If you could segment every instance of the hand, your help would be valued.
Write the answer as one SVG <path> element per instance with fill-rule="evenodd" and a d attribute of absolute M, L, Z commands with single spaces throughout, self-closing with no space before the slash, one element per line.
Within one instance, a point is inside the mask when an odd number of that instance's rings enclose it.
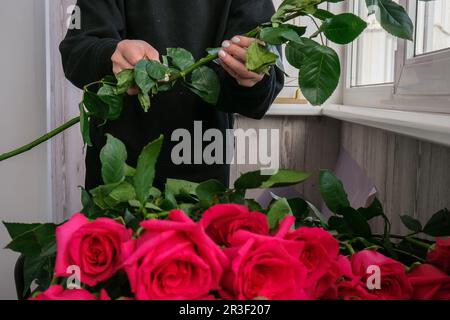
<path fill-rule="evenodd" d="M 159 61 L 159 52 L 149 44 L 147 42 L 139 40 L 124 40 L 119 42 L 115 51 L 111 58 L 113 65 L 113 71 L 116 76 L 119 73 L 124 70 L 133 69 L 136 64 L 142 59 L 157 60 Z M 139 91 L 137 87 L 128 89 L 128 95 L 136 95 Z"/>
<path fill-rule="evenodd" d="M 265 76 L 249 71 L 245 65 L 247 50 L 248 48 L 255 39 L 242 36 L 235 36 L 229 41 L 227 40 L 222 43 L 222 48 L 219 53 L 220 63 L 225 70 L 233 77 L 235 78 L 239 85 L 246 87 L 252 87 L 262 80 Z"/>

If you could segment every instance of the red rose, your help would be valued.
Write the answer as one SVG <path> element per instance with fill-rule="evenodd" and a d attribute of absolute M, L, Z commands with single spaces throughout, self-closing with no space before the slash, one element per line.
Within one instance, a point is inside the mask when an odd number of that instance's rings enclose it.
<path fill-rule="evenodd" d="M 305 292 L 307 268 L 298 260 L 297 255 L 301 248 L 302 244 L 298 242 L 288 241 L 281 238 L 258 235 L 243 230 L 236 233 L 232 241 L 232 247 L 224 250 L 230 260 L 230 268 L 226 270 L 222 282 L 223 289 L 222 297 L 227 299 L 250 300 L 258 298 L 263 298 L 271 300 L 296 300 L 309 298 Z"/>
<path fill-rule="evenodd" d="M 326 290 L 334 284 L 341 275 L 338 267 L 339 243 L 330 233 L 320 228 L 310 228 L 304 227 L 287 234 L 285 238 L 303 244 L 302 249 L 298 254 L 300 262 L 306 266 L 308 270 L 308 292 L 312 297 L 317 298 L 321 296 Z"/>
<path fill-rule="evenodd" d="M 267 222 L 267 218 L 264 214 L 257 212 L 250 212 L 246 206 L 231 204 L 220 204 L 212 207 L 205 211 L 202 217 L 201 221 L 208 235 L 220 246 L 230 246 L 230 240 L 234 233 L 239 230 L 246 230 L 258 234 L 267 235 L 269 232 L 269 227 Z"/>
<path fill-rule="evenodd" d="M 118 271 L 122 263 L 121 256 L 121 247 L 123 243 L 131 238 L 131 231 L 129 231 L 121 224 L 109 218 L 101 218 L 91 222 L 83 214 L 75 214 L 69 221 L 57 228 L 56 232 L 57 250 L 57 255 L 55 269 L 56 276 L 63 277 L 71 276 L 67 272 L 68 266 L 76 266 L 80 268 L 81 277 L 80 281 L 90 286 L 94 286 L 99 283 L 109 279 Z"/>
<path fill-rule="evenodd" d="M 374 295 L 375 295 L 378 300 L 407 300 L 411 298 L 412 294 L 412 287 L 406 275 L 406 269 L 404 265 L 377 252 L 369 250 L 365 250 L 352 255 L 351 260 L 353 273 L 361 279 L 365 283 L 367 282 L 367 278 L 371 275 L 369 267 L 374 266 L 379 267 L 381 272 L 381 288 L 369 292 Z"/>
<path fill-rule="evenodd" d="M 140 224 L 146 231 L 136 240 L 131 240 L 123 246 L 124 260 L 124 267 L 128 275 L 132 290 L 138 300 L 185 300 L 206 299 L 211 291 L 218 289 L 223 270 L 228 263 L 226 256 L 206 234 L 201 225 L 193 222 L 181 211 L 175 210 L 170 213 L 168 221 L 156 220 L 145 221 Z"/>
<path fill-rule="evenodd" d="M 435 266 L 446 273 L 450 275 L 450 239 L 436 239 L 435 249 L 429 252 L 427 256 L 427 262 Z"/>
<path fill-rule="evenodd" d="M 413 287 L 414 291 L 413 295 L 413 299 L 418 300 L 450 300 L 450 276 L 441 271 L 433 266 L 428 264 L 424 264 L 415 267 L 408 275 L 408 277 Z"/>
<path fill-rule="evenodd" d="M 60 285 L 54 285 L 44 292 L 39 294 L 35 297 L 29 300 L 67 300 L 65 301 L 74 300 L 97 300 L 97 297 L 92 294 L 86 290 L 82 289 L 66 290 Z M 101 293 L 103 297 L 106 293 Z"/>

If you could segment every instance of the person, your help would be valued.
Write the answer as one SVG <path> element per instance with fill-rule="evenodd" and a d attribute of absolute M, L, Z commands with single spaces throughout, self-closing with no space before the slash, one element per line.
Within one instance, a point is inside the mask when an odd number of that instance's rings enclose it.
<path fill-rule="evenodd" d="M 108 133 L 124 142 L 128 152 L 127 164 L 134 166 L 143 147 L 163 134 L 165 138 L 156 169 L 155 187 L 162 188 L 167 178 L 181 179 L 195 182 L 216 179 L 228 186 L 230 166 L 226 163 L 206 164 L 187 163 L 177 166 L 171 159 L 171 151 L 179 142 L 171 140 L 172 133 L 178 129 L 186 129 L 194 136 L 194 122 L 201 121 L 203 131 L 213 128 L 218 130 L 225 135 L 227 129 L 233 128 L 235 113 L 255 119 L 263 117 L 282 88 L 284 80 L 282 72 L 272 67 L 267 75 L 260 75 L 247 70 L 244 63 L 247 49 L 254 39 L 241 36 L 261 24 L 269 21 L 274 12 L 273 0 L 192 0 L 188 1 L 172 0 L 78 0 L 77 5 L 80 10 L 81 28 L 69 30 L 60 45 L 60 49 L 65 75 L 74 85 L 80 88 L 107 75 L 117 74 L 123 70 L 130 69 L 143 58 L 157 60 L 171 47 L 180 47 L 189 50 L 197 60 L 204 56 L 207 48 L 221 47 L 219 63 L 210 63 L 220 78 L 221 92 L 216 106 L 209 105 L 181 84 L 177 84 L 171 91 L 158 94 L 152 100 L 152 105 L 148 113 L 144 113 L 132 88 L 124 98 L 124 109 L 120 119 L 103 124 L 101 120 L 91 120 L 91 134 L 92 146 L 87 148 L 85 188 L 90 190 L 102 184 L 100 154 Z"/>

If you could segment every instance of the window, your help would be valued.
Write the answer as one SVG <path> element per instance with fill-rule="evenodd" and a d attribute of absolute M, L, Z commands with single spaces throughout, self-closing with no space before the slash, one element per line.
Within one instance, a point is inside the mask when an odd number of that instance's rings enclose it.
<path fill-rule="evenodd" d="M 368 23 L 368 27 L 355 43 L 351 45 L 352 54 L 351 81 L 351 86 L 358 86 L 375 85 L 394 82 L 394 66 L 395 52 L 397 48 L 397 43 L 396 38 L 385 32 L 376 19 L 374 15 L 368 15 L 367 7 L 363 1 L 353 1 L 353 12 L 361 17 Z"/>
<path fill-rule="evenodd" d="M 352 0 L 348 2 L 348 6 L 356 14 L 366 20 L 368 27 L 358 40 L 346 48 L 346 82 L 343 95 L 345 104 L 349 105 L 388 108 L 415 111 L 450 113 L 450 48 L 450 1 L 444 0 L 425 1 L 421 0 L 399 0 L 395 1 L 406 8 L 415 26 L 415 41 L 407 41 L 393 37 L 381 28 L 374 15 L 368 16 L 365 1 Z"/>
<path fill-rule="evenodd" d="M 418 55 L 429 53 L 445 49 L 450 47 L 450 4 L 448 0 L 437 0 L 433 1 L 419 1 L 417 5 L 417 18 L 415 50 L 415 54 Z"/>

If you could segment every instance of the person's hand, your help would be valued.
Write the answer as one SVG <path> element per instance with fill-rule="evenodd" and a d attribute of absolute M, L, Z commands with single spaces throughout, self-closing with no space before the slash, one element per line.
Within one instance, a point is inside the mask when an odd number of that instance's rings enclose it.
<path fill-rule="evenodd" d="M 219 52 L 220 63 L 225 70 L 234 78 L 235 78 L 238 84 L 245 87 L 252 87 L 262 80 L 264 76 L 248 70 L 245 65 L 247 51 L 252 42 L 256 41 L 255 39 L 242 36 L 235 36 L 229 41 L 227 40 L 222 43 L 222 48 Z"/>
<path fill-rule="evenodd" d="M 119 42 L 115 51 L 111 58 L 113 65 L 113 71 L 116 76 L 119 73 L 124 70 L 133 69 L 136 64 L 142 59 L 155 60 L 159 60 L 159 52 L 149 44 L 147 42 L 139 40 L 124 40 Z M 137 95 L 139 91 L 137 87 L 128 89 L 128 95 Z"/>

